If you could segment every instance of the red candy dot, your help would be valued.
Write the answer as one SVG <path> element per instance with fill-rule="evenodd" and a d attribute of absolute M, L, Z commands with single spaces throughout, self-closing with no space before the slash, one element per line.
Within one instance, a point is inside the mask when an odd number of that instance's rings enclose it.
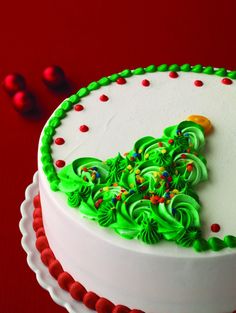
<path fill-rule="evenodd" d="M 231 79 L 227 78 L 224 78 L 220 81 L 224 84 L 227 85 L 231 85 L 233 83 Z"/>
<path fill-rule="evenodd" d="M 54 142 L 56 142 L 54 143 L 58 145 L 62 145 L 66 142 L 65 141 L 63 138 L 59 137 L 57 138 L 56 138 Z"/>
<path fill-rule="evenodd" d="M 190 172 L 193 170 L 193 165 L 192 164 L 188 164 L 186 167 L 187 171 Z"/>
<path fill-rule="evenodd" d="M 57 160 L 55 163 L 58 168 L 61 168 L 65 166 L 65 161 L 63 160 Z"/>
<path fill-rule="evenodd" d="M 215 223 L 216 224 L 212 224 L 211 227 L 211 231 L 214 232 L 219 232 L 220 230 L 220 225 Z"/>
<path fill-rule="evenodd" d="M 194 84 L 196 87 L 200 87 L 203 86 L 203 82 L 200 80 L 196 80 L 195 79 Z"/>
<path fill-rule="evenodd" d="M 184 159 L 186 159 L 186 154 L 181 154 L 181 158 Z"/>
<path fill-rule="evenodd" d="M 170 78 L 177 78 L 179 76 L 177 72 L 170 72 L 169 75 Z"/>
<path fill-rule="evenodd" d="M 162 197 L 159 199 L 159 203 L 164 203 L 165 199 L 166 198 Z"/>
<path fill-rule="evenodd" d="M 89 129 L 90 128 L 86 125 L 81 125 L 79 129 L 80 129 L 81 132 L 87 132 Z"/>
<path fill-rule="evenodd" d="M 84 109 L 83 105 L 79 104 L 77 104 L 77 106 L 76 104 L 74 108 L 75 110 L 76 111 L 82 111 Z"/>
<path fill-rule="evenodd" d="M 105 102 L 109 100 L 108 96 L 107 96 L 103 94 L 104 95 L 101 95 L 99 99 L 101 100 L 99 101 Z"/>
<path fill-rule="evenodd" d="M 121 77 L 120 77 L 116 80 L 117 84 L 124 85 L 122 84 L 126 84 L 126 82 L 125 78 Z"/>
<path fill-rule="evenodd" d="M 142 84 L 144 87 L 148 87 L 150 85 L 150 81 L 146 79 L 144 79 L 143 81 L 142 79 Z"/>

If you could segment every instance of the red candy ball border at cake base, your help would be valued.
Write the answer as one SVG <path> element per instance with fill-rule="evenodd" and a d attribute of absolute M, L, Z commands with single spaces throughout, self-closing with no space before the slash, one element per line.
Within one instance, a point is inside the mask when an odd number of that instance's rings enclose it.
<path fill-rule="evenodd" d="M 40 196 L 38 195 L 34 197 L 33 204 L 34 204 L 33 221 L 33 228 L 36 234 L 36 241 L 35 245 L 37 249 L 41 255 L 41 259 L 44 265 L 48 267 L 49 272 L 53 278 L 57 280 L 59 286 L 64 290 L 70 293 L 71 297 L 76 300 L 83 303 L 88 309 L 94 310 L 98 313 L 144 313 L 143 311 L 135 309 L 131 310 L 127 306 L 121 305 L 115 305 L 109 300 L 103 297 L 98 296 L 97 294 L 91 291 L 87 291 L 85 287 L 80 283 L 74 280 L 72 276 L 68 272 L 64 271 L 60 263 L 56 258 L 53 252 L 50 248 L 45 232 L 43 225 L 42 212 L 40 200 Z"/>

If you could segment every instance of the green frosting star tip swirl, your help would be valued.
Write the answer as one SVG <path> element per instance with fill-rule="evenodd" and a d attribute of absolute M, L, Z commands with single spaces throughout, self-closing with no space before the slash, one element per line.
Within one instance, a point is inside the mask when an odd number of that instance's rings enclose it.
<path fill-rule="evenodd" d="M 69 206 L 76 208 L 84 216 L 95 221 L 102 227 L 113 229 L 120 236 L 127 239 L 136 239 L 148 244 L 157 244 L 162 240 L 172 241 L 181 246 L 186 247 L 194 246 L 197 251 L 205 250 L 201 243 L 201 226 L 199 214 L 200 208 L 198 197 L 194 190 L 194 186 L 207 179 L 206 159 L 200 153 L 205 144 L 204 129 L 199 125 L 191 121 L 184 121 L 177 125 L 171 126 L 165 129 L 162 137 L 156 138 L 149 136 L 141 138 L 135 142 L 133 149 L 123 156 L 119 153 L 115 156 L 104 161 L 90 157 L 80 158 L 75 160 L 64 168 L 58 173 L 60 181 L 58 186 L 67 196 Z M 218 241 L 213 239 L 208 242 L 215 251 L 219 245 Z M 234 245 L 230 237 L 225 244 Z"/>

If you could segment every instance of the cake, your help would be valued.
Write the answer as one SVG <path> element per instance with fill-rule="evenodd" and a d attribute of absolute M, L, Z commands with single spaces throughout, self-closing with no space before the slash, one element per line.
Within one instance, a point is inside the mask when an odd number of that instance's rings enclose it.
<path fill-rule="evenodd" d="M 164 64 L 159 66 L 154 65 L 133 70 L 125 70 L 93 82 L 62 102 L 49 119 L 41 134 L 38 154 L 39 196 L 35 198 L 34 227 L 37 239 L 36 246 L 41 253 L 42 260 L 61 287 L 70 293 L 72 297 L 98 313 L 126 313 L 130 312 L 163 313 L 232 313 L 236 308 L 236 207 L 234 203 L 236 163 L 235 117 L 236 91 L 236 72 L 198 65 L 192 66 L 185 64 L 181 66 L 174 64 L 170 66 Z"/>

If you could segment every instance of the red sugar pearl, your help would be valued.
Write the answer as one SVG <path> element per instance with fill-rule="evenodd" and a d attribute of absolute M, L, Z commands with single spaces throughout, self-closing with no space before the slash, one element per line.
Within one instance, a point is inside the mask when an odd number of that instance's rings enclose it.
<path fill-rule="evenodd" d="M 194 84 L 196 87 L 200 87 L 203 86 L 203 82 L 200 80 L 196 80 L 195 79 Z"/>
<path fill-rule="evenodd" d="M 148 87 L 150 85 L 150 81 L 146 79 L 144 79 L 143 81 L 142 79 L 142 84 L 144 87 Z"/>
<path fill-rule="evenodd" d="M 126 82 L 125 78 L 121 77 L 120 77 L 116 80 L 117 84 L 124 85 L 122 84 L 126 84 Z"/>
<path fill-rule="evenodd" d="M 169 77 L 172 78 L 177 78 L 179 76 L 177 72 L 173 72 L 173 71 L 169 73 Z"/>
<path fill-rule="evenodd" d="M 193 165 L 192 164 L 188 164 L 186 167 L 187 171 L 190 172 L 193 170 Z"/>
<path fill-rule="evenodd" d="M 87 132 L 89 129 L 90 128 L 86 125 L 81 125 L 79 129 L 80 129 L 81 132 Z"/>
<path fill-rule="evenodd" d="M 65 141 L 63 138 L 59 137 L 57 138 L 56 138 L 54 142 L 56 142 L 54 143 L 58 145 L 62 145 L 66 142 Z"/>
<path fill-rule="evenodd" d="M 99 101 L 105 102 L 109 100 L 108 96 L 107 96 L 103 94 L 104 95 L 101 95 L 99 99 L 101 100 Z"/>
<path fill-rule="evenodd" d="M 77 104 L 77 106 L 76 104 L 74 108 L 75 110 L 76 111 L 82 111 L 84 109 L 83 105 L 79 104 Z"/>
<path fill-rule="evenodd" d="M 55 163 L 58 168 L 61 168 L 65 166 L 65 161 L 63 160 L 57 160 Z"/>
<path fill-rule="evenodd" d="M 211 231 L 214 232 L 219 232 L 220 230 L 220 225 L 215 223 L 216 224 L 212 224 L 211 227 Z"/>
<path fill-rule="evenodd" d="M 227 85 L 231 85 L 233 83 L 231 79 L 227 78 L 224 78 L 220 81 L 224 84 Z"/>

